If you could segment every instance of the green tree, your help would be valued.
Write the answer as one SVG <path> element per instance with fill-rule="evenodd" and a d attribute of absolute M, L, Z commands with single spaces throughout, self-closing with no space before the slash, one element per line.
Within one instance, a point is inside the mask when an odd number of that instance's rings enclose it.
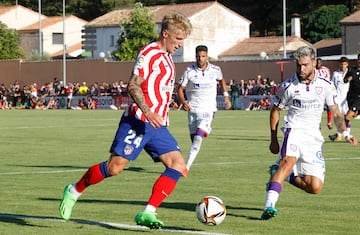
<path fill-rule="evenodd" d="M 68 14 L 72 14 L 77 16 L 78 17 L 89 21 L 102 15 L 106 13 L 111 10 L 110 6 L 106 5 L 108 4 L 103 4 L 103 1 L 99 0 L 93 0 L 89 1 L 85 0 L 69 0 L 66 6 L 67 15 Z"/>
<path fill-rule="evenodd" d="M 348 15 L 349 15 L 349 9 L 344 5 L 331 5 L 327 6 L 325 5 L 312 12 L 307 15 L 304 20 L 304 27 L 303 25 L 304 30 L 303 37 L 310 42 L 313 43 L 323 39 L 330 38 L 337 38 L 341 37 L 341 27 L 339 21 Z"/>
<path fill-rule="evenodd" d="M 12 59 L 17 59 L 24 58 L 25 56 L 23 51 L 19 45 L 19 37 L 18 33 L 14 30 L 10 29 L 4 24 L 0 22 L 0 49 L 1 53 L 0 54 L 0 58 L 1 60 Z"/>
<path fill-rule="evenodd" d="M 112 52 L 112 56 L 115 60 L 126 61 L 131 61 L 136 59 L 138 51 L 141 47 L 157 38 L 156 29 L 156 25 L 153 20 L 152 16 L 146 7 L 143 7 L 142 3 L 137 2 L 131 12 L 130 17 L 123 20 L 120 24 L 120 31 L 116 49 Z"/>
<path fill-rule="evenodd" d="M 117 9 L 122 7 L 126 7 L 133 6 L 135 4 L 135 0 L 104 0 L 102 1 L 104 5 L 109 7 L 111 9 Z"/>

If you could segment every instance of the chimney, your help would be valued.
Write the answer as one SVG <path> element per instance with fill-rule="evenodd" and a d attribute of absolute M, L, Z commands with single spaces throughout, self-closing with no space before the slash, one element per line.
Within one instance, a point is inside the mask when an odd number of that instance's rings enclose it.
<path fill-rule="evenodd" d="M 301 30 L 300 19 L 300 15 L 296 13 L 295 13 L 291 15 L 291 36 L 294 36 L 301 37 Z"/>

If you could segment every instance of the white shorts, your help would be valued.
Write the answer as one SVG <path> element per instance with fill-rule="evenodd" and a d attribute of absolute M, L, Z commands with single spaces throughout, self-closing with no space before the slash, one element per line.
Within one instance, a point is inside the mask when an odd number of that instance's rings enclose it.
<path fill-rule="evenodd" d="M 206 132 L 206 135 L 209 135 L 211 131 L 211 126 L 214 116 L 215 113 L 213 112 L 188 112 L 188 125 L 190 134 L 195 134 L 198 128 Z"/>
<path fill-rule="evenodd" d="M 346 95 L 345 97 L 336 97 L 336 101 L 338 105 L 340 112 L 341 113 L 345 115 L 347 114 L 347 111 L 349 111 L 349 107 L 346 99 Z"/>
<path fill-rule="evenodd" d="M 319 130 L 310 130 L 298 129 L 284 128 L 284 137 L 282 146 L 280 154 L 280 158 L 287 156 L 296 157 L 297 161 L 294 167 L 294 174 L 299 176 L 303 176 L 308 175 L 318 177 L 323 183 L 325 178 L 325 163 L 322 152 L 324 140 Z"/>

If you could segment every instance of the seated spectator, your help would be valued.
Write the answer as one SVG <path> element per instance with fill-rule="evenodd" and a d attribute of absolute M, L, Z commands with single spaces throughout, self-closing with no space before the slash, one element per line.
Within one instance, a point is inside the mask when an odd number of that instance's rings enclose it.
<path fill-rule="evenodd" d="M 262 98 L 260 102 L 260 110 L 269 110 L 271 105 L 271 103 L 268 97 L 264 97 L 266 98 Z"/>
<path fill-rule="evenodd" d="M 10 109 L 9 103 L 6 96 L 3 96 L 2 105 L 2 109 L 5 110 Z"/>
<path fill-rule="evenodd" d="M 48 101 L 46 107 L 46 109 L 58 109 L 58 106 L 56 101 L 54 97 L 55 96 L 51 96 Z"/>
<path fill-rule="evenodd" d="M 16 100 L 17 98 L 15 105 L 15 109 L 23 109 L 26 107 L 24 105 L 21 97 L 17 97 Z"/>
<path fill-rule="evenodd" d="M 88 109 L 93 110 L 97 109 L 97 104 L 95 99 L 94 99 L 90 96 L 88 96 Z"/>
<path fill-rule="evenodd" d="M 248 107 L 249 108 L 244 109 L 247 111 L 254 110 L 260 110 L 260 101 L 258 100 L 255 100 L 251 101 Z"/>

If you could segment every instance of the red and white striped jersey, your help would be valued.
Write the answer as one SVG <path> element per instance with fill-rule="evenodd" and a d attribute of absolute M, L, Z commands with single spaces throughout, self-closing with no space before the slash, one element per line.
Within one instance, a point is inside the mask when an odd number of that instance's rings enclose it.
<path fill-rule="evenodd" d="M 320 76 L 321 77 L 327 79 L 329 81 L 333 80 L 332 79 L 330 71 L 327 67 L 323 66 L 322 66 L 318 69 L 317 69 Z"/>
<path fill-rule="evenodd" d="M 145 79 L 145 81 L 141 84 L 141 88 L 144 94 L 145 100 L 151 111 L 158 114 L 164 118 L 163 126 L 169 126 L 169 104 L 172 97 L 172 93 L 174 89 L 175 79 L 175 65 L 170 54 L 160 49 L 156 42 L 154 42 L 147 45 L 140 50 L 132 73 Z M 147 122 L 145 116 L 137 105 L 135 103 L 129 107 L 125 114 L 126 115 L 135 115 L 137 119 Z"/>

